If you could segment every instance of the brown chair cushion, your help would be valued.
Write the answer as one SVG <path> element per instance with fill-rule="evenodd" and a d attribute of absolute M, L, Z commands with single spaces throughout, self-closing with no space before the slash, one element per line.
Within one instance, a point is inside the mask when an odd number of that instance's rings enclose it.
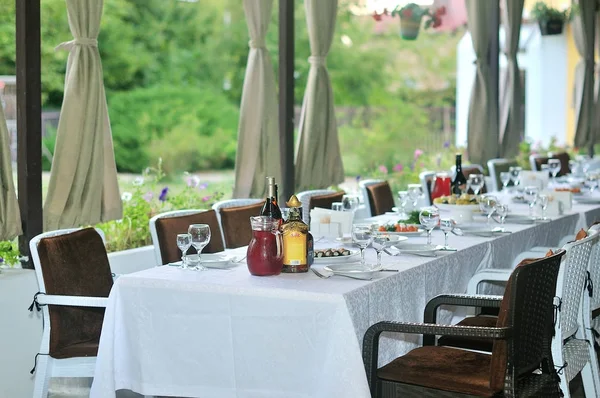
<path fill-rule="evenodd" d="M 456 347 L 480 351 L 491 352 L 493 348 L 493 340 L 481 338 L 473 337 L 447 336 L 443 336 L 438 339 L 437 345 L 443 346 Z M 482 315 L 478 315 L 465 318 L 456 324 L 462 326 L 490 327 L 496 327 L 498 316 Z"/>
<path fill-rule="evenodd" d="M 335 202 L 342 202 L 343 197 L 346 193 L 343 191 L 339 191 L 334 193 L 322 195 L 313 196 L 309 198 L 309 210 L 316 208 L 331 209 L 332 204 Z"/>
<path fill-rule="evenodd" d="M 576 235 L 575 240 L 578 241 L 587 238 L 588 234 L 587 233 L 584 229 L 581 229 Z"/>
<path fill-rule="evenodd" d="M 537 171 L 541 171 L 541 165 L 547 164 L 549 159 L 556 159 L 560 160 L 561 164 L 561 169 L 557 175 L 558 177 L 566 175 L 570 173 L 570 168 L 569 164 L 570 158 L 569 154 L 565 152 L 554 154 L 553 153 L 552 157 L 543 157 L 535 158 L 535 162 Z"/>
<path fill-rule="evenodd" d="M 221 231 L 216 214 L 214 210 L 209 210 L 190 215 L 175 217 L 160 218 L 156 220 L 156 228 L 163 265 L 181 260 L 181 253 L 177 246 L 176 241 L 177 235 L 183 233 L 187 233 L 189 225 L 194 224 L 208 224 L 211 230 L 211 239 L 209 244 L 203 249 L 203 253 L 213 253 L 223 251 L 224 247 L 222 240 Z M 187 253 L 192 254 L 197 253 L 192 246 Z"/>
<path fill-rule="evenodd" d="M 489 385 L 490 355 L 446 347 L 430 346 L 425 346 L 412 350 L 407 354 L 396 359 L 378 370 L 378 377 L 385 380 L 417 385 L 440 390 L 487 397 L 493 396 L 498 390 L 492 390 Z"/>
<path fill-rule="evenodd" d="M 113 284 L 112 276 L 108 259 L 102 239 L 94 228 L 86 228 L 72 233 L 41 239 L 38 245 L 38 251 L 47 294 L 60 295 L 102 297 L 108 297 Z M 80 356 L 96 356 L 104 314 L 104 308 L 98 308 L 49 305 L 50 324 L 51 328 L 49 354 L 54 358 L 64 358 Z"/>
<path fill-rule="evenodd" d="M 380 215 L 392 210 L 395 205 L 393 195 L 389 183 L 386 181 L 374 184 L 366 187 L 369 199 L 370 207 L 372 216 Z"/>
<path fill-rule="evenodd" d="M 252 230 L 250 222 L 250 217 L 259 215 L 263 206 L 262 202 L 250 205 L 225 208 L 220 208 L 221 223 L 223 230 L 225 241 L 225 246 L 228 248 L 236 248 L 246 246 L 248 245 L 252 238 Z"/>

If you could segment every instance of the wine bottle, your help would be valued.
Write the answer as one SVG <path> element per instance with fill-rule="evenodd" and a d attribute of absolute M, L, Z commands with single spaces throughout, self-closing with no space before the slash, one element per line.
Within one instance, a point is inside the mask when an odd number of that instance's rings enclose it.
<path fill-rule="evenodd" d="M 308 234 L 309 226 L 302 221 L 300 209 L 303 205 L 294 194 L 286 204 L 290 210 L 288 220 L 282 225 L 283 245 L 283 267 L 282 272 L 292 273 L 307 272 L 309 267 L 308 258 L 308 249 L 309 243 Z"/>
<path fill-rule="evenodd" d="M 282 214 L 276 200 L 276 188 L 275 179 L 272 177 L 267 177 L 268 191 L 265 201 L 260 213 L 261 216 L 269 216 L 273 218 L 278 220 L 282 220 Z"/>
<path fill-rule="evenodd" d="M 467 181 L 462 171 L 462 154 L 456 154 L 456 166 L 455 175 L 451 185 L 452 194 L 460 195 L 465 192 L 466 186 Z"/>

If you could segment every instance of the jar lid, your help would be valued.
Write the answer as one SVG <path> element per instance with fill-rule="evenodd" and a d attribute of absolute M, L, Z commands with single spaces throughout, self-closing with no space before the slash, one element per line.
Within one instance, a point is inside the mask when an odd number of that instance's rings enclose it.
<path fill-rule="evenodd" d="M 287 202 L 286 203 L 287 206 L 293 208 L 297 208 L 302 207 L 302 204 L 298 199 L 296 195 L 293 195 L 289 198 L 291 199 Z"/>

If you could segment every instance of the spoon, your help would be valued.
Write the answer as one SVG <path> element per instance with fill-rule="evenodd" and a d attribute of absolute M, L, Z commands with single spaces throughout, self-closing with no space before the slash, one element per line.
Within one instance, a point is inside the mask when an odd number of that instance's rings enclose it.
<path fill-rule="evenodd" d="M 458 228 L 454 228 L 452 231 L 453 234 L 459 236 L 464 236 L 464 231 L 463 233 L 462 229 Z"/>

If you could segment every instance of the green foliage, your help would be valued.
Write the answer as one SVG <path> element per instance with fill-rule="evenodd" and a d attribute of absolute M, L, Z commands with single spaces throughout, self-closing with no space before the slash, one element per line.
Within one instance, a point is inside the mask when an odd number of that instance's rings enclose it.
<path fill-rule="evenodd" d="M 55 128 L 50 125 L 47 129 L 47 135 L 42 138 L 42 144 L 43 148 L 42 155 L 42 170 L 46 171 L 50 171 L 51 167 L 51 160 L 55 150 L 56 138 L 56 134 L 57 132 Z"/>
<path fill-rule="evenodd" d="M 155 215 L 168 211 L 182 209 L 207 209 L 223 197 L 223 193 L 209 189 L 209 184 L 201 184 L 198 178 L 188 174 L 180 176 L 186 180 L 186 185 L 183 189 L 175 190 L 166 185 L 167 177 L 162 168 L 162 160 L 159 160 L 156 168 L 147 168 L 142 176 L 135 180 L 131 192 L 123 192 L 123 219 L 96 225 L 106 233 L 106 243 L 107 251 L 112 252 L 150 245 L 151 239 L 149 228 L 149 219 Z"/>
<path fill-rule="evenodd" d="M 0 241 L 0 265 L 7 265 L 12 267 L 19 264 L 20 252 L 19 254 L 18 246 L 16 240 L 14 241 Z"/>
<path fill-rule="evenodd" d="M 529 156 L 533 154 L 540 154 L 549 156 L 553 153 L 567 152 L 573 160 L 578 155 L 582 153 L 578 148 L 574 148 L 566 145 L 559 145 L 556 137 L 552 137 L 547 147 L 540 142 L 533 142 L 531 139 L 527 138 L 519 144 L 519 152 L 516 159 L 520 167 L 526 170 L 531 170 L 529 159 Z"/>
<path fill-rule="evenodd" d="M 548 6 L 545 2 L 539 1 L 534 4 L 534 5 L 531 11 L 531 15 L 535 20 L 542 21 L 565 21 L 569 19 L 570 14 L 569 9 L 561 10 Z"/>
<path fill-rule="evenodd" d="M 109 95 L 109 102 L 117 168 L 121 171 L 140 172 L 149 163 L 149 159 L 163 156 L 168 173 L 187 170 L 194 171 L 202 169 L 219 169 L 233 166 L 235 157 L 238 116 L 238 110 L 225 96 L 209 87 L 196 88 L 189 87 L 157 86 Z"/>

